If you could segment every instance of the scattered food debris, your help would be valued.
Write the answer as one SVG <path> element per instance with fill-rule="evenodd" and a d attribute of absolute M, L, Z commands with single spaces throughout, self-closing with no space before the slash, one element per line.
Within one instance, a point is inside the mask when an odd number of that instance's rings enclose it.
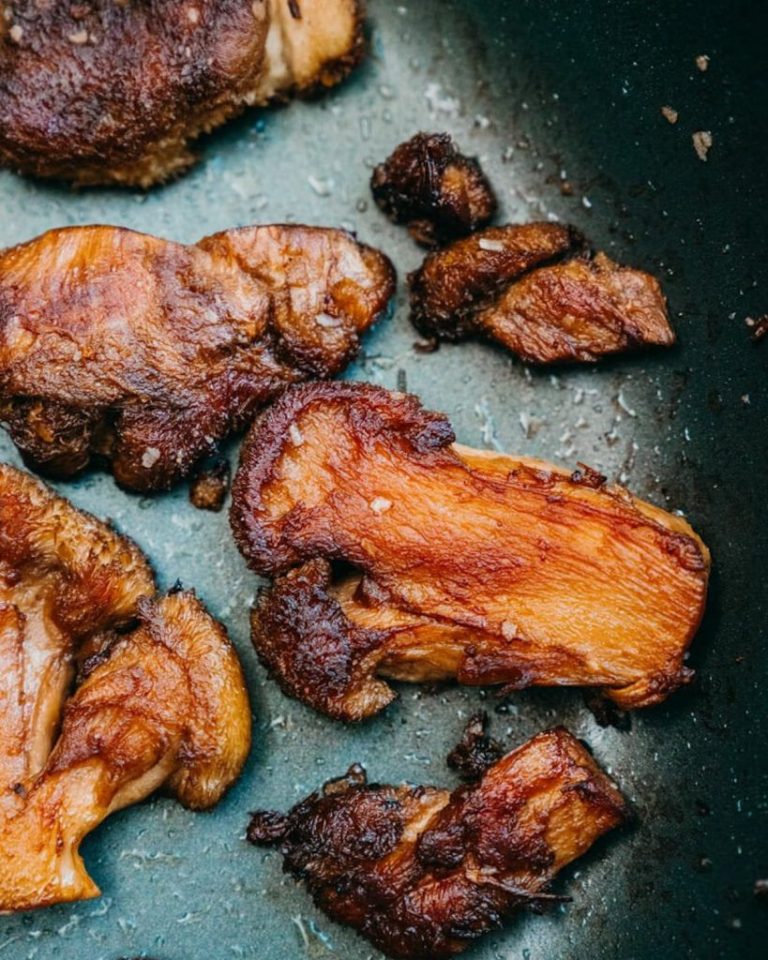
<path fill-rule="evenodd" d="M 679 116 L 678 111 L 669 105 L 661 106 L 661 112 L 665 119 L 671 124 L 676 124 L 678 120 Z"/>
<path fill-rule="evenodd" d="M 692 134 L 693 145 L 699 159 L 706 162 L 708 153 L 713 144 L 713 139 L 711 131 L 697 131 Z"/>
<path fill-rule="evenodd" d="M 710 58 L 708 55 L 702 54 L 695 57 L 695 63 L 699 71 L 704 72 L 708 70 L 710 62 Z"/>
<path fill-rule="evenodd" d="M 229 483 L 230 473 L 230 468 L 227 460 L 219 459 L 209 466 L 199 471 L 193 479 L 190 486 L 189 497 L 191 502 L 195 508 L 217 512 L 222 509 Z"/>
<path fill-rule="evenodd" d="M 760 342 L 768 333 L 768 313 L 755 318 L 748 316 L 745 320 L 747 327 L 750 328 L 750 337 L 755 342 Z"/>
<path fill-rule="evenodd" d="M 754 888 L 754 895 L 762 900 L 768 900 L 768 879 L 759 879 L 755 881 Z"/>

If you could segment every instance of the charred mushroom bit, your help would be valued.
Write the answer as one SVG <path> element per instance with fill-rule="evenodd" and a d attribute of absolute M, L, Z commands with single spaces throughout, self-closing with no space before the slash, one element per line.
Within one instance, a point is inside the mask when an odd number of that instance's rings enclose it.
<path fill-rule="evenodd" d="M 98 226 L 59 229 L 0 253 L 0 417 L 30 468 L 55 477 L 72 477 L 96 458 L 110 464 L 117 482 L 128 489 L 145 492 L 167 489 L 188 474 L 200 459 L 213 453 L 220 439 L 248 424 L 255 411 L 290 383 L 339 373 L 357 352 L 360 336 L 382 314 L 394 290 L 394 271 L 387 257 L 340 230 L 280 224 L 234 229 L 205 238 L 196 245 L 182 245 L 118 227 Z"/>
<path fill-rule="evenodd" d="M 196 471 L 190 485 L 190 502 L 198 509 L 216 512 L 221 511 L 225 500 L 230 478 L 230 470 L 229 463 L 222 459 L 217 459 L 214 463 Z"/>
<path fill-rule="evenodd" d="M 623 488 L 601 485 L 597 473 L 568 472 L 549 463 L 460 447 L 445 416 L 424 410 L 417 398 L 363 383 L 305 384 L 286 392 L 251 428 L 234 482 L 231 515 L 236 542 L 254 572 L 278 577 L 253 611 L 252 626 L 255 648 L 286 693 L 335 718 L 355 721 L 383 709 L 396 695 L 382 678 L 421 682 L 455 678 L 463 684 L 502 684 L 511 690 L 533 685 L 599 686 L 622 709 L 658 704 L 693 675 L 683 660 L 703 614 L 710 561 L 707 549 L 685 520 L 634 498 Z"/>
<path fill-rule="evenodd" d="M 652 345 L 670 346 L 676 338 L 669 322 L 666 301 L 655 278 L 641 271 L 619 266 L 602 253 L 592 254 L 574 229 L 555 223 L 535 223 L 490 228 L 428 255 L 420 269 L 409 276 L 413 323 L 424 336 L 456 341 L 473 335 L 494 340 L 529 363 L 592 362 L 603 356 Z"/>
<path fill-rule="evenodd" d="M 18 911 L 97 896 L 100 891 L 87 872 L 78 851 L 81 841 L 111 813 L 141 800 L 163 785 L 191 810 L 212 807 L 241 771 L 250 746 L 250 711 L 240 664 L 222 626 L 213 619 L 192 593 L 182 591 L 158 598 L 148 563 L 134 544 L 59 497 L 25 473 L 0 464 L 0 911 Z"/>
<path fill-rule="evenodd" d="M 143 0 L 139 4 L 104 0 L 88 3 L 29 0 L 7 0 L 0 22 L 0 163 L 29 175 L 64 179 L 82 185 L 111 183 L 147 187 L 185 171 L 196 160 L 188 144 L 248 107 L 331 86 L 345 77 L 364 56 L 361 0 L 175 0 Z"/>
<path fill-rule="evenodd" d="M 476 159 L 462 156 L 448 134 L 420 134 L 398 147 L 386 161 L 375 168 L 371 181 L 371 188 L 377 205 L 393 222 L 407 224 L 410 233 L 417 242 L 429 248 L 466 235 L 486 225 L 495 214 L 497 203 L 491 186 Z"/>
<path fill-rule="evenodd" d="M 623 822 L 626 816 L 625 802 L 616 787 L 597 766 L 588 751 L 563 727 L 539 735 L 493 764 L 478 783 L 451 791 L 430 787 L 368 785 L 364 769 L 358 766 L 295 806 L 286 816 L 268 811 L 254 814 L 247 836 L 255 844 L 277 846 L 284 858 L 284 870 L 305 882 L 316 904 L 334 920 L 351 926 L 390 957 L 438 960 L 456 955 L 519 908 L 557 898 L 546 892 L 551 881 L 563 867 L 584 854 L 598 838 Z"/>

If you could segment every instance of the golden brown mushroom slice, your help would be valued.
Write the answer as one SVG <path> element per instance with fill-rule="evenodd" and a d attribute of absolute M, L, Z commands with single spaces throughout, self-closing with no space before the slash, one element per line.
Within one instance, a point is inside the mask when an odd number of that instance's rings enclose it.
<path fill-rule="evenodd" d="M 87 873 L 78 852 L 79 844 L 109 813 L 142 799 L 163 784 L 191 809 L 212 807 L 240 772 L 250 745 L 250 710 L 239 661 L 222 628 L 190 592 L 158 598 L 146 560 L 131 542 L 76 508 L 21 471 L 0 464 L 0 910 L 16 911 L 95 896 L 100 892 Z M 78 686 L 67 697 L 78 665 Z"/>
<path fill-rule="evenodd" d="M 143 0 L 126 4 L 104 0 L 86 3 L 7 0 L 0 23 L 0 163 L 27 174 L 65 179 L 81 185 L 110 183 L 146 187 L 183 172 L 196 160 L 188 144 L 247 107 L 333 85 L 342 79 L 363 57 L 362 4 L 357 0 Z"/>
<path fill-rule="evenodd" d="M 286 693 L 333 717 L 355 721 L 379 711 L 395 696 L 383 678 L 418 681 L 454 678 L 465 684 L 597 686 L 622 709 L 657 704 L 693 674 L 683 662 L 704 610 L 710 561 L 707 549 L 685 520 L 637 499 L 588 470 L 571 473 L 545 462 L 458 447 L 446 417 L 423 409 L 416 398 L 361 383 L 308 384 L 288 391 L 252 426 L 233 487 L 232 525 L 239 548 L 254 571 L 278 577 L 252 613 L 253 639 L 258 652 Z M 355 573 L 335 576 L 334 562 L 353 567 Z"/>
<path fill-rule="evenodd" d="M 452 341 L 475 335 L 494 340 L 526 361 L 543 364 L 561 362 L 593 362 L 604 356 L 648 346 L 670 346 L 675 340 L 664 297 L 657 280 L 649 274 L 613 263 L 604 253 L 590 254 L 578 232 L 561 224 L 533 223 L 488 228 L 429 255 L 421 267 L 409 276 L 413 322 L 423 335 Z"/>
<path fill-rule="evenodd" d="M 584 854 L 598 838 L 623 822 L 627 811 L 621 794 L 580 743 L 564 728 L 538 735 L 490 766 L 477 784 L 452 791 L 431 787 L 368 785 L 364 769 L 356 766 L 295 806 L 287 815 L 265 812 L 254 814 L 247 836 L 258 845 L 276 845 L 284 857 L 285 870 L 305 882 L 316 904 L 337 922 L 351 926 L 390 957 L 435 960 L 455 956 L 522 906 L 557 898 L 548 893 L 549 884 L 562 868 Z"/>
<path fill-rule="evenodd" d="M 420 133 L 397 147 L 390 157 L 374 169 L 371 180 L 371 189 L 377 205 L 393 222 L 406 224 L 411 235 L 420 244 L 430 247 L 467 235 L 486 225 L 495 214 L 497 202 L 491 186 L 477 160 L 461 154 L 449 134 L 430 134 Z"/>
<path fill-rule="evenodd" d="M 394 291 L 394 271 L 387 257 L 339 230 L 278 224 L 230 230 L 205 238 L 198 245 L 182 245 L 118 227 L 94 226 L 55 230 L 0 254 L 0 416 L 29 466 L 44 474 L 70 478 L 95 459 L 109 463 L 119 484 L 144 493 L 167 488 L 182 479 L 230 433 L 243 428 L 257 410 L 287 385 L 312 377 L 329 377 L 341 371 L 357 351 L 361 334 L 383 313 Z"/>

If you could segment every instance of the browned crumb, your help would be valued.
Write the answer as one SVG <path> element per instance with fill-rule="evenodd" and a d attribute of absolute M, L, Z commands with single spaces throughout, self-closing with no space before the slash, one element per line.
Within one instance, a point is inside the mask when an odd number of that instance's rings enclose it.
<path fill-rule="evenodd" d="M 502 744 L 487 734 L 488 717 L 485 712 L 478 712 L 472 716 L 468 722 L 461 739 L 447 756 L 447 765 L 457 771 L 463 779 L 471 781 L 479 779 L 487 769 L 499 760 L 504 752 Z"/>
<path fill-rule="evenodd" d="M 700 160 L 706 162 L 708 153 L 713 144 L 713 137 L 711 131 L 697 131 L 692 134 L 692 140 L 695 152 Z"/>
<path fill-rule="evenodd" d="M 768 333 L 768 313 L 755 318 L 747 317 L 745 322 L 750 329 L 750 337 L 755 342 L 760 342 Z"/>
<path fill-rule="evenodd" d="M 669 105 L 661 106 L 661 112 L 665 119 L 671 124 L 676 124 L 678 120 L 679 116 L 678 111 Z"/>
<path fill-rule="evenodd" d="M 230 475 L 230 467 L 228 461 L 218 458 L 213 464 L 198 471 L 191 483 L 189 493 L 190 502 L 198 509 L 219 512 L 222 508 L 229 485 Z"/>
<path fill-rule="evenodd" d="M 699 71 L 704 72 L 708 70 L 710 62 L 710 56 L 704 54 L 698 55 L 695 59 L 695 63 Z"/>

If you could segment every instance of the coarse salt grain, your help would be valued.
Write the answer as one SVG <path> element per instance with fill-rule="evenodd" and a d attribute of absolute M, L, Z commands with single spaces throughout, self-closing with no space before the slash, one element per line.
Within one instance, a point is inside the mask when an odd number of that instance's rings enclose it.
<path fill-rule="evenodd" d="M 88 42 L 88 34 L 87 30 L 81 30 L 74 33 L 68 35 L 67 39 L 72 43 L 78 45 L 82 45 Z"/>
<path fill-rule="evenodd" d="M 369 504 L 371 510 L 377 514 L 381 514 L 389 510 L 392 506 L 392 502 L 384 497 L 376 497 Z"/>
<path fill-rule="evenodd" d="M 296 424 L 291 424 L 289 428 L 289 435 L 292 442 L 295 446 L 300 446 L 303 444 L 304 440 L 303 436 L 299 428 Z"/>
<path fill-rule="evenodd" d="M 142 457 L 141 464 L 145 469 L 149 469 L 157 463 L 160 458 L 161 454 L 159 449 L 155 447 L 149 447 L 145 449 Z"/>
<path fill-rule="evenodd" d="M 505 248 L 503 241 L 484 238 L 482 238 L 478 241 L 478 245 L 482 250 L 490 252 L 503 252 Z"/>
<path fill-rule="evenodd" d="M 199 10 L 195 7 L 190 7 L 187 12 L 187 18 L 191 24 L 197 24 L 200 19 L 200 14 Z"/>
<path fill-rule="evenodd" d="M 18 43 L 22 40 L 23 34 L 23 29 L 20 25 L 16 24 L 10 28 L 9 35 L 11 39 L 16 43 Z"/>
<path fill-rule="evenodd" d="M 501 626 L 502 636 L 509 641 L 516 639 L 518 632 L 518 628 L 516 624 L 506 619 Z"/>

